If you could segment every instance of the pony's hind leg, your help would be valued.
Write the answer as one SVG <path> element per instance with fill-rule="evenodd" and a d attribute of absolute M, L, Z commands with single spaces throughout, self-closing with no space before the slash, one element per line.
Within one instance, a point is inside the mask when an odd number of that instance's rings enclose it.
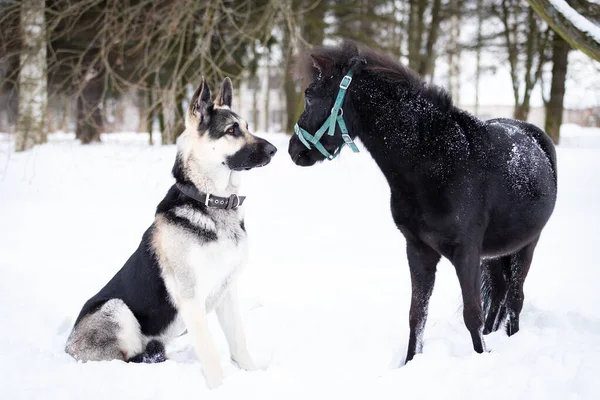
<path fill-rule="evenodd" d="M 482 287 L 483 309 L 485 318 L 483 334 L 485 335 L 497 331 L 504 320 L 506 316 L 506 308 L 505 301 L 509 285 L 511 256 L 506 256 L 493 259 L 482 260 Z"/>
<path fill-rule="evenodd" d="M 481 261 L 480 252 L 474 246 L 465 245 L 458 246 L 454 249 L 451 261 L 455 268 L 460 283 L 463 301 L 463 316 L 465 324 L 471 336 L 474 350 L 478 353 L 483 353 L 485 350 L 485 342 L 483 338 L 483 315 L 481 299 Z"/>
<path fill-rule="evenodd" d="M 510 279 L 506 302 L 507 315 L 508 317 L 506 327 L 507 336 L 511 336 L 519 331 L 519 316 L 523 306 L 524 298 L 523 286 L 531 264 L 535 248 L 539 239 L 539 235 L 534 240 L 511 256 L 510 273 Z"/>
<path fill-rule="evenodd" d="M 422 338 L 427 316 L 429 300 L 434 286 L 436 267 L 440 257 L 438 253 L 423 243 L 415 242 L 407 240 L 407 254 L 411 276 L 412 292 L 409 320 L 410 330 L 408 347 L 405 362 L 412 360 L 415 354 L 421 352 L 422 348 Z"/>

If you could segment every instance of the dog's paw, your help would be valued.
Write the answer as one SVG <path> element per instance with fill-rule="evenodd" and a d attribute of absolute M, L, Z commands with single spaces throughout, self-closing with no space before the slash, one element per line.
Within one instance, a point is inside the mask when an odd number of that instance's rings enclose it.
<path fill-rule="evenodd" d="M 245 354 L 240 356 L 234 357 L 231 358 L 232 362 L 236 364 L 240 368 L 247 371 L 254 371 L 259 370 L 259 369 L 253 361 L 249 354 Z"/>
<path fill-rule="evenodd" d="M 203 371 L 206 382 L 207 387 L 210 389 L 214 389 L 218 387 L 223 383 L 224 377 L 224 373 L 222 368 L 220 364 L 216 363 L 214 364 L 209 364 L 208 366 L 204 366 Z"/>
<path fill-rule="evenodd" d="M 217 388 L 222 385 L 223 381 L 224 381 L 224 377 L 223 373 L 211 374 L 206 374 L 205 372 L 205 378 L 207 387 L 212 390 Z"/>

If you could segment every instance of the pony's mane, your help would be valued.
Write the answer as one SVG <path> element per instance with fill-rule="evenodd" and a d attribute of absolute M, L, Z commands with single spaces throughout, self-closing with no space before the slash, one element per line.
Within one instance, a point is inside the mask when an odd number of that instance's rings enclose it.
<path fill-rule="evenodd" d="M 423 97 L 441 109 L 446 110 L 452 107 L 452 99 L 450 94 L 442 87 L 424 82 L 416 72 L 388 55 L 364 47 L 358 50 L 356 44 L 350 41 L 346 41 L 340 46 L 334 47 L 326 46 L 316 47 L 301 54 L 296 65 L 296 72 L 305 84 L 315 81 L 319 72 L 314 66 L 314 60 L 319 60 L 323 63 L 330 63 L 331 67 L 340 73 L 345 74 L 350 65 L 363 64 L 357 70 L 356 76 L 362 71 L 368 72 L 377 78 L 393 84 L 401 85 L 410 89 L 413 94 Z"/>

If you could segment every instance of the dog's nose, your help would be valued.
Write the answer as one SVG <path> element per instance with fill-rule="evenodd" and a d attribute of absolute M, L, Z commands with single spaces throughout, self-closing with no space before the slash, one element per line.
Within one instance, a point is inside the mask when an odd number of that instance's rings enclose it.
<path fill-rule="evenodd" d="M 265 147 L 265 153 L 269 155 L 269 157 L 273 157 L 277 151 L 277 148 L 273 145 L 271 143 L 267 143 Z"/>

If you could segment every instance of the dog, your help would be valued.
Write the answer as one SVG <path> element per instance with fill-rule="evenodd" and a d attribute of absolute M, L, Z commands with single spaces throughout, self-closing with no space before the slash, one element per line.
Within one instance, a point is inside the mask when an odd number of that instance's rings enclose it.
<path fill-rule="evenodd" d="M 208 388 L 215 388 L 223 382 L 224 374 L 207 322 L 207 314 L 215 310 L 229 346 L 232 360 L 241 368 L 249 371 L 257 368 L 248 352 L 237 297 L 236 279 L 245 264 L 247 256 L 247 238 L 241 206 L 246 197 L 237 195 L 241 171 L 267 165 L 278 150 L 271 143 L 250 133 L 247 123 L 231 110 L 233 93 L 231 79 L 225 79 L 215 100 L 211 99 L 211 92 L 204 78 L 192 98 L 185 117 L 185 130 L 178 139 L 176 160 L 172 171 L 175 183 L 157 207 L 154 222 L 145 232 L 138 248 L 110 281 L 94 296 L 85 303 L 67 340 L 65 351 L 79 361 L 120 360 L 131 362 L 160 362 L 166 359 L 165 342 L 178 336 L 186 329 L 202 366 Z"/>

